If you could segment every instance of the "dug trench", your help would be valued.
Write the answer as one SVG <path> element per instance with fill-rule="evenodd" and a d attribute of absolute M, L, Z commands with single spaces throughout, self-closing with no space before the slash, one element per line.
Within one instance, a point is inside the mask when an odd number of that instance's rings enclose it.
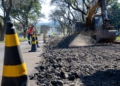
<path fill-rule="evenodd" d="M 39 66 L 36 67 L 36 70 L 39 72 L 29 76 L 29 79 L 34 80 L 36 80 L 36 84 L 39 86 L 120 86 L 120 45 L 118 44 L 109 44 L 102 46 L 104 45 L 94 45 L 94 39 L 92 42 L 91 40 L 88 36 L 87 38 L 86 36 L 87 42 L 85 41 L 84 40 L 85 44 L 84 46 L 79 45 L 79 47 L 78 48 L 78 44 L 82 42 L 78 41 L 77 46 L 76 48 L 75 43 L 71 44 L 69 43 L 73 41 L 70 36 L 66 38 L 51 38 L 48 42 L 44 47 L 45 51 L 42 55 L 44 58 L 44 60 L 40 62 L 39 61 Z M 72 44 L 75 47 L 71 47 Z M 88 47 L 87 45 L 86 43 L 88 43 Z M 84 38 L 83 35 L 82 38 Z M 77 36 L 73 37 L 74 38 Z M 87 41 L 90 40 L 89 42 Z"/>

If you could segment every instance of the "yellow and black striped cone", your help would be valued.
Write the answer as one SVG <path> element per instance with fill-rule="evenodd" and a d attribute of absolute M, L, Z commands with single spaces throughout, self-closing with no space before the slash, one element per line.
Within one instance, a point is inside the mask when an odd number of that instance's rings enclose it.
<path fill-rule="evenodd" d="M 7 22 L 6 34 L 5 39 L 5 48 L 4 61 L 3 70 L 2 79 L 1 86 L 27 86 L 27 70 L 26 65 L 23 60 L 22 57 L 22 56 L 19 45 L 20 45 L 19 38 L 18 40 L 18 35 L 16 33 L 14 28 L 13 27 L 13 23 L 9 22 Z"/>
<path fill-rule="evenodd" d="M 32 40 L 31 44 L 32 42 L 31 49 L 29 52 L 36 52 L 37 48 L 36 45 L 36 41 L 35 34 L 33 34 L 32 36 Z"/>
<path fill-rule="evenodd" d="M 35 34 L 36 40 L 36 45 L 38 49 L 40 47 L 38 43 L 38 39 L 37 34 Z"/>

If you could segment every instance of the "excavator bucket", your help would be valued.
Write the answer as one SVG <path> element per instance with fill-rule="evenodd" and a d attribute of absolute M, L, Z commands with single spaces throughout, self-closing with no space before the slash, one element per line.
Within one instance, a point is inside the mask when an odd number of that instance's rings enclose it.
<path fill-rule="evenodd" d="M 115 41 L 116 39 L 116 30 L 108 30 L 98 29 L 97 31 L 96 38 L 96 42 L 99 43 L 111 43 Z"/>

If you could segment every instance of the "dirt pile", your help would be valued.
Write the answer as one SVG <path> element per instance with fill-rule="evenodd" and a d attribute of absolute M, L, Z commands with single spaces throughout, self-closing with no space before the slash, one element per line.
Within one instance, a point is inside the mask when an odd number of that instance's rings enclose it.
<path fill-rule="evenodd" d="M 57 48 L 51 49 L 47 44 L 45 53 L 42 54 L 45 60 L 39 63 L 39 66 L 35 69 L 37 69 L 39 73 L 34 74 L 34 76 L 30 76 L 31 79 L 33 79 L 37 80 L 37 85 L 40 86 L 120 86 L 120 53 L 119 55 L 120 49 L 120 45 L 115 44 L 117 45 L 112 44 L 114 45 L 96 46 L 87 46 L 76 48 L 67 48 L 59 49 Z M 51 44 L 56 44 L 55 41 Z"/>
<path fill-rule="evenodd" d="M 71 35 L 63 38 L 53 38 L 49 39 L 49 43 L 48 43 L 51 47 L 58 48 L 66 48 L 73 47 L 86 46 L 90 46 L 95 44 L 97 42 L 95 40 L 88 36 L 86 36 L 79 34 L 73 34 L 75 35 Z M 54 40 L 54 41 L 53 42 L 53 40 Z"/>
<path fill-rule="evenodd" d="M 96 42 L 94 39 L 88 36 L 84 36 L 84 35 L 79 34 L 77 35 L 76 36 L 71 42 L 69 45 L 69 47 L 76 47 L 79 46 L 77 47 L 82 46 L 90 46 L 95 44 Z"/>

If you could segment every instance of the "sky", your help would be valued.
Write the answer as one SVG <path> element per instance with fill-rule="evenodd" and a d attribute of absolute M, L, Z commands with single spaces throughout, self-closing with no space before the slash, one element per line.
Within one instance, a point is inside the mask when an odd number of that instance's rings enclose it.
<path fill-rule="evenodd" d="M 49 14 L 52 12 L 50 11 L 55 9 L 55 6 L 51 6 L 50 3 L 51 0 L 46 0 L 46 1 L 43 5 L 42 3 L 42 8 L 41 13 L 42 13 L 47 17 L 45 18 L 40 19 L 41 21 L 39 22 L 49 22 Z"/>

